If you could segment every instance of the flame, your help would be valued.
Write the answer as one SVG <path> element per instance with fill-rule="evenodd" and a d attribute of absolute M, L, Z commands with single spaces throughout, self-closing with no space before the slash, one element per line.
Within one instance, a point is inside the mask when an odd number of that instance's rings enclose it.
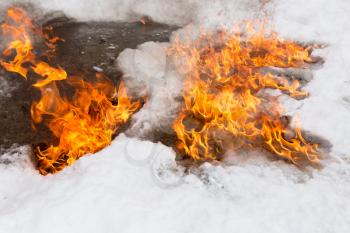
<path fill-rule="evenodd" d="M 266 71 L 268 67 L 276 67 L 285 68 L 292 67 L 305 68 L 307 62 L 312 62 L 311 47 L 304 47 L 296 43 L 280 39 L 275 32 L 267 34 L 263 23 L 248 22 L 239 27 L 239 31 L 230 33 L 226 30 L 215 35 L 208 33 L 202 33 L 198 40 L 190 43 L 177 40 L 169 50 L 170 54 L 185 61 L 180 71 L 186 74 L 183 91 L 184 106 L 173 124 L 173 128 L 178 138 L 178 149 L 194 160 L 211 160 L 219 158 L 226 144 L 225 140 L 229 139 L 230 146 L 235 149 L 263 147 L 278 156 L 297 164 L 303 161 L 318 162 L 318 156 L 317 144 L 308 143 L 303 136 L 299 128 L 292 128 L 282 119 L 283 109 L 278 100 L 279 99 L 267 90 L 277 90 L 296 99 L 304 98 L 308 96 L 307 92 L 301 90 L 298 80 L 289 81 L 286 77 L 278 76 Z"/>
<path fill-rule="evenodd" d="M 28 72 L 40 77 L 33 86 L 41 91 L 41 100 L 32 103 L 31 114 L 33 122 L 37 124 L 44 122 L 58 140 L 58 145 L 49 145 L 45 148 L 37 147 L 35 153 L 38 160 L 38 168 L 40 173 L 44 175 L 57 172 L 70 165 L 85 154 L 97 152 L 109 144 L 113 136 L 122 124 L 126 123 L 134 112 L 140 108 L 140 101 L 132 102 L 128 97 L 123 82 L 119 86 L 118 92 L 112 81 L 101 74 L 96 74 L 96 83 L 89 83 L 78 77 L 68 76 L 65 70 L 60 67 L 54 67 L 35 55 L 31 36 L 38 36 L 45 41 L 48 51 L 43 55 L 48 58 L 55 50 L 55 43 L 61 39 L 51 36 L 52 28 L 39 29 L 23 9 L 11 7 L 7 12 L 7 18 L 1 27 L 4 35 L 12 39 L 2 55 L 11 61 L 0 60 L 0 64 L 8 71 L 16 73 L 27 79 Z M 61 94 L 56 82 L 63 81 L 75 90 L 73 97 L 69 98 Z"/>
<path fill-rule="evenodd" d="M 12 7 L 7 10 L 7 17 L 6 21 L 10 21 L 12 24 L 6 22 L 1 25 L 2 31 L 4 36 L 9 36 L 12 40 L 7 48 L 3 51 L 3 55 L 8 57 L 12 55 L 15 49 L 16 54 L 13 60 L 9 62 L 7 62 L 0 60 L 0 63 L 7 71 L 19 73 L 22 77 L 27 78 L 28 68 L 26 68 L 22 65 L 31 61 L 35 58 L 34 54 L 32 52 L 33 49 L 29 33 L 28 34 L 27 29 L 33 30 L 34 26 L 32 21 L 21 8 L 12 8 Z"/>
<path fill-rule="evenodd" d="M 39 123 L 43 121 L 43 117 L 49 118 L 47 125 L 56 137 L 59 138 L 59 143 L 56 147 L 52 145 L 43 150 L 38 147 L 36 151 L 38 159 L 39 169 L 42 174 L 49 172 L 53 173 L 58 171 L 71 164 L 76 160 L 87 153 L 94 153 L 108 145 L 119 126 L 127 122 L 130 117 L 139 107 L 139 102 L 132 103 L 128 98 L 122 82 L 119 88 L 117 96 L 113 89 L 113 82 L 98 74 L 98 82 L 94 84 L 87 83 L 80 79 L 75 79 L 71 77 L 68 81 L 74 87 L 76 91 L 72 101 L 68 101 L 60 96 L 55 83 L 51 84 L 49 88 L 43 89 L 41 98 L 39 102 L 34 102 L 31 109 L 31 114 L 34 122 Z M 116 96 L 117 105 L 114 105 L 109 96 Z"/>

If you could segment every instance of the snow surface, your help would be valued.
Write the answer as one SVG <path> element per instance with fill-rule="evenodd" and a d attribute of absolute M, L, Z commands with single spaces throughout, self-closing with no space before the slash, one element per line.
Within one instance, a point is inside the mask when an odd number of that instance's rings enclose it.
<path fill-rule="evenodd" d="M 11 92 L 16 88 L 8 82 L 4 77 L 0 75 L 0 98 L 4 98 L 9 97 L 11 96 Z"/>
<path fill-rule="evenodd" d="M 153 131 L 171 134 L 172 130 L 171 127 L 172 123 L 176 117 L 181 106 L 177 99 L 181 94 L 183 77 L 175 71 L 175 67 L 171 59 L 167 57 L 166 53 L 169 43 L 146 42 L 135 49 L 125 49 L 119 56 L 117 60 L 117 64 L 124 74 L 123 78 L 130 94 L 140 97 L 146 97 L 147 101 L 143 108 L 133 116 L 133 120 L 130 128 L 126 134 L 141 137 L 149 137 Z"/>
<path fill-rule="evenodd" d="M 317 54 L 321 56 L 325 59 L 325 63 L 322 68 L 314 71 L 314 79 L 306 88 L 311 94 L 310 98 L 306 99 L 302 107 L 296 112 L 302 120 L 302 127 L 310 130 L 330 140 L 333 145 L 333 156 L 349 156 L 350 146 L 350 138 L 348 134 L 350 131 L 350 104 L 349 100 L 350 92 L 350 22 L 349 18 L 350 6 L 350 1 L 329 1 L 319 0 L 303 1 L 293 1 L 293 4 L 286 4 L 287 1 L 276 1 L 274 20 L 277 30 L 284 36 L 301 41 L 312 41 L 329 44 L 327 48 L 317 51 Z"/>
<path fill-rule="evenodd" d="M 31 166 L 26 156 L 28 149 L 24 148 L 23 154 L 17 155 L 18 159 L 10 165 L 1 165 L 0 174 L 0 232 L 9 233 L 48 232 L 95 232 L 251 232 L 347 232 L 350 223 L 348 199 L 350 192 L 350 172 L 348 163 L 331 163 L 321 171 L 315 171 L 312 175 L 304 173 L 285 163 L 264 161 L 261 156 L 252 157 L 251 160 L 232 166 L 214 166 L 206 163 L 197 171 L 186 176 L 181 169 L 175 165 L 173 152 L 168 148 L 159 144 L 144 142 L 119 136 L 112 145 L 96 155 L 84 157 L 58 175 L 42 177 Z"/>
<path fill-rule="evenodd" d="M 323 161 L 324 168 L 318 170 L 314 169 L 304 172 L 280 161 L 269 161 L 259 154 L 239 155 L 220 165 L 205 164 L 187 174 L 174 161 L 175 153 L 165 146 L 120 135 L 111 145 L 95 155 L 83 157 L 72 166 L 54 176 L 41 177 L 30 163 L 30 147 L 15 148 L 0 158 L 0 233 L 40 232 L 101 232 L 105 233 L 124 232 L 201 232 L 248 232 L 335 233 L 350 232 L 350 158 L 349 154 L 350 142 L 347 132 L 350 132 L 350 14 L 350 2 L 345 0 L 327 1 L 323 0 L 295 1 L 280 0 L 268 1 L 263 8 L 258 0 L 248 1 L 217 0 L 167 1 L 81 1 L 75 0 L 49 1 L 39 0 L 34 2 L 38 3 L 45 9 L 59 9 L 80 19 L 113 20 L 131 19 L 135 16 L 146 14 L 159 21 L 182 25 L 191 22 L 191 28 L 200 26 L 213 28 L 224 23 L 229 25 L 239 19 L 265 15 L 271 19 L 276 29 L 285 37 L 304 42 L 321 42 L 329 45 L 316 53 L 326 59 L 323 67 L 313 71 L 313 80 L 305 87 L 311 94 L 310 98 L 304 100 L 295 107 L 286 100 L 288 109 L 299 116 L 302 127 L 322 136 L 331 142 L 333 147 L 329 157 Z M 179 76 L 172 72 L 172 68 L 163 51 L 168 44 L 149 42 L 139 46 L 136 50 L 126 49 L 118 59 L 118 64 L 125 72 L 126 85 L 141 95 L 147 94 L 151 97 L 148 105 L 135 116 L 132 130 L 140 131 L 163 126 L 155 124 L 156 120 L 162 122 L 163 113 L 169 108 L 176 107 L 171 104 L 178 92 Z"/>
<path fill-rule="evenodd" d="M 41 8 L 45 12 L 52 10 L 57 11 L 63 11 L 69 16 L 82 20 L 102 20 L 106 21 L 113 20 L 137 20 L 146 15 L 159 22 L 171 24 L 183 25 L 192 22 L 200 22 L 213 21 L 237 18 L 238 17 L 245 18 L 252 12 L 256 13 L 260 6 L 260 0 L 230 0 L 178 0 L 174 1 L 168 0 L 105 0 L 101 1 L 93 0 L 8 0 L 1 0 L 0 6 L 4 6 L 16 3 L 31 3 Z"/>

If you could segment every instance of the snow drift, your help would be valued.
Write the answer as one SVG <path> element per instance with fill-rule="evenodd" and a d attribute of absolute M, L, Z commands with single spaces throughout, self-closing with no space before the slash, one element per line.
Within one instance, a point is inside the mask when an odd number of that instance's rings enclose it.
<path fill-rule="evenodd" d="M 284 37 L 303 42 L 313 41 L 329 44 L 326 48 L 316 52 L 326 60 L 323 67 L 313 72 L 314 78 L 305 88 L 311 93 L 310 97 L 297 104 L 285 100 L 289 114 L 299 115 L 303 128 L 319 134 L 331 142 L 333 146 L 330 156 L 324 163 L 324 168 L 306 173 L 280 161 L 269 161 L 258 155 L 238 155 L 240 159 L 227 161 L 221 166 L 206 164 L 187 173 L 174 163 L 175 152 L 162 145 L 128 138 L 121 135 L 107 148 L 95 155 L 82 158 L 75 164 L 56 176 L 42 177 L 36 173 L 28 158 L 29 150 L 25 147 L 15 149 L 11 154 L 1 155 L 0 174 L 0 232 L 55 232 L 243 232 L 347 232 L 350 228 L 348 217 L 350 213 L 350 159 L 349 155 L 350 139 L 347 135 L 350 130 L 350 80 L 349 76 L 350 52 L 350 20 L 349 15 L 350 3 L 346 1 L 301 0 L 293 1 L 276 0 L 270 1 L 224 1 L 155 1 L 43 1 L 33 1 L 45 10 L 62 10 L 68 15 L 83 20 L 134 20 L 143 15 L 148 15 L 157 21 L 180 25 L 190 23 L 195 27 L 201 26 L 211 28 L 224 23 L 228 26 L 238 20 L 262 15 L 268 16 L 275 28 Z M 118 59 L 118 65 L 125 73 L 125 83 L 137 94 L 149 96 L 149 102 L 135 117 L 130 131 L 139 131 L 146 134 L 152 127 L 164 129 L 168 122 L 163 121 L 166 108 L 170 117 L 177 107 L 176 102 L 181 75 L 174 73 L 171 62 L 166 59 L 165 49 L 168 44 L 148 42 L 133 50 L 125 50 Z M 261 2 L 267 2 L 262 8 Z"/>

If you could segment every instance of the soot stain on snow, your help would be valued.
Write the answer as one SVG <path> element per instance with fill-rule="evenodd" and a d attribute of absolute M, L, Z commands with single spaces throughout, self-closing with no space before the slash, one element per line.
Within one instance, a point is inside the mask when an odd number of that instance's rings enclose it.
<path fill-rule="evenodd" d="M 176 29 L 175 27 L 151 22 L 145 25 L 139 22 L 77 22 L 65 17 L 51 19 L 42 24 L 46 26 L 49 25 L 53 27 L 55 35 L 65 40 L 57 44 L 56 56 L 52 59 L 53 64 L 57 64 L 66 69 L 67 73 L 75 75 L 78 74 L 82 75 L 86 81 L 92 80 L 95 76 L 95 72 L 102 72 L 118 84 L 122 74 L 113 64 L 119 53 L 126 48 L 135 48 L 137 45 L 147 41 L 155 41 L 164 42 L 168 41 L 172 31 Z M 36 89 L 31 86 L 33 83 L 30 78 L 26 80 L 15 74 L 1 71 L 1 75 L 11 87 L 15 87 L 6 98 L 1 95 L 0 102 L 0 153 L 2 153 L 10 148 L 13 144 L 21 145 L 45 143 L 55 142 L 56 139 L 44 125 L 38 125 L 33 131 L 30 113 L 30 108 L 32 101 L 39 98 L 40 94 Z"/>

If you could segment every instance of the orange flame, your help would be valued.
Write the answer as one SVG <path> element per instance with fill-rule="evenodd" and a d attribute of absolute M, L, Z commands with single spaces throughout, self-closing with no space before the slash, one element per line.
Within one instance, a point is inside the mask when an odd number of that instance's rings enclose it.
<path fill-rule="evenodd" d="M 298 128 L 292 129 L 282 118 L 282 108 L 276 96 L 268 93 L 267 89 L 275 89 L 298 99 L 307 97 L 308 93 L 301 90 L 297 80 L 291 81 L 284 77 L 278 76 L 263 70 L 269 67 L 305 67 L 306 62 L 311 62 L 310 48 L 306 48 L 290 41 L 285 41 L 279 38 L 276 33 L 266 34 L 263 22 L 257 28 L 251 22 L 242 27 L 238 33 L 229 33 L 225 31 L 216 36 L 205 33 L 192 43 L 181 42 L 177 39 L 176 44 L 168 51 L 173 55 L 186 61 L 185 67 L 182 71 L 187 72 L 183 90 L 184 106 L 173 126 L 178 138 L 178 148 L 188 156 L 196 160 L 207 160 L 218 159 L 228 135 L 232 148 L 238 150 L 242 148 L 263 147 L 275 154 L 296 164 L 303 160 L 316 162 L 318 158 L 317 145 L 308 143 Z"/>
<path fill-rule="evenodd" d="M 120 84 L 118 92 L 116 91 L 113 82 L 101 74 L 97 74 L 95 83 L 91 84 L 78 77 L 69 77 L 64 69 L 51 66 L 34 55 L 31 34 L 39 35 L 42 39 L 46 40 L 46 44 L 50 51 L 55 51 L 55 43 L 60 39 L 45 34 L 34 25 L 31 19 L 23 9 L 10 7 L 7 12 L 7 19 L 2 25 L 3 34 L 12 39 L 3 54 L 7 58 L 14 56 L 13 60 L 7 61 L 0 60 L 0 64 L 8 71 L 17 73 L 26 78 L 29 71 L 41 77 L 33 86 L 39 89 L 42 95 L 38 102 L 33 102 L 31 108 L 31 115 L 34 123 L 44 122 L 59 140 L 58 145 L 50 145 L 45 149 L 38 147 L 35 150 L 38 161 L 38 168 L 41 174 L 56 173 L 72 163 L 87 153 L 95 153 L 109 144 L 113 136 L 121 125 L 127 122 L 133 113 L 139 109 L 141 102 L 131 102 L 128 97 L 123 83 Z M 75 89 L 75 95 L 71 98 L 62 96 L 56 84 L 59 80 L 63 80 Z"/>
<path fill-rule="evenodd" d="M 5 36 L 9 36 L 12 40 L 7 48 L 3 52 L 3 56 L 11 56 L 15 49 L 16 55 L 12 61 L 7 62 L 0 60 L 0 64 L 7 70 L 11 72 L 15 72 L 21 75 L 22 77 L 27 78 L 28 68 L 23 67 L 24 64 L 32 61 L 35 57 L 32 52 L 33 49 L 29 33 L 27 31 L 28 29 L 33 30 L 34 26 L 31 20 L 22 9 L 10 7 L 7 11 L 7 18 L 6 20 L 11 22 L 12 24 L 6 22 L 1 25 L 2 31 Z"/>
<path fill-rule="evenodd" d="M 139 102 L 131 103 L 126 94 L 126 89 L 121 82 L 116 100 L 118 104 L 114 105 L 108 96 L 116 96 L 113 87 L 113 83 L 103 76 L 99 75 L 97 84 L 93 84 L 87 83 L 80 79 L 75 79 L 71 77 L 68 81 L 71 85 L 75 87 L 76 92 L 72 101 L 68 101 L 60 96 L 58 89 L 54 83 L 48 88 L 42 89 L 42 96 L 39 102 L 33 103 L 31 110 L 32 118 L 35 123 L 39 123 L 43 121 L 43 115 L 49 119 L 47 125 L 56 137 L 59 138 L 59 143 L 56 147 L 52 145 L 44 150 L 37 148 L 37 154 L 40 172 L 44 174 L 48 172 L 53 173 L 58 171 L 71 164 L 76 160 L 87 153 L 94 153 L 108 145 L 119 126 L 127 122 L 130 117 L 140 106 Z"/>

